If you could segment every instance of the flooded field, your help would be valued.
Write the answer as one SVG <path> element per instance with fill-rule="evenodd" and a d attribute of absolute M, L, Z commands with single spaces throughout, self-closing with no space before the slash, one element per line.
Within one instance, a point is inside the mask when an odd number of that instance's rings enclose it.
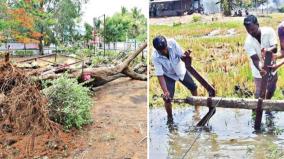
<path fill-rule="evenodd" d="M 284 158 L 284 134 L 282 133 L 284 128 L 284 113 L 280 112 L 273 112 L 271 117 L 263 113 L 263 129 L 262 133 L 258 134 L 255 133 L 253 127 L 253 119 L 251 110 L 242 110 L 218 108 L 215 114 L 211 119 L 208 125 L 203 128 L 198 128 L 194 126 L 206 113 L 208 109 L 204 107 L 200 110 L 200 115 L 195 114 L 193 107 L 180 107 L 174 109 L 174 123 L 168 123 L 167 120 L 166 113 L 163 107 L 158 108 L 150 108 L 149 120 L 150 138 L 149 149 L 150 159 L 154 159 L 158 158 L 165 159 L 177 159 L 188 158 L 201 159 L 230 158 L 235 159 L 250 158 L 254 159 L 275 158 Z"/>

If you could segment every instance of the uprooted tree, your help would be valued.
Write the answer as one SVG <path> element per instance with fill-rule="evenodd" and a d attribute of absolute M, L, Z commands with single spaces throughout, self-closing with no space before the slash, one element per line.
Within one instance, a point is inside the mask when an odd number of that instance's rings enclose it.
<path fill-rule="evenodd" d="M 74 69 L 63 67 L 46 70 L 47 69 L 41 70 L 41 69 L 34 71 L 31 72 L 30 75 L 35 75 L 41 80 L 55 79 L 61 76 L 64 72 L 68 72 L 68 76 L 72 78 L 77 78 L 84 85 L 92 86 L 94 87 L 102 85 L 106 83 L 114 80 L 121 77 L 129 77 L 133 79 L 140 80 L 147 80 L 147 76 L 145 74 L 141 74 L 134 71 L 135 70 L 130 67 L 131 62 L 148 46 L 145 42 L 140 48 L 133 53 L 128 56 L 125 60 L 118 64 L 114 66 L 110 67 L 104 67 L 92 68 L 92 67 L 81 69 L 83 68 Z M 87 74 L 91 77 L 89 80 L 85 81 L 82 80 L 82 76 L 83 74 Z"/>

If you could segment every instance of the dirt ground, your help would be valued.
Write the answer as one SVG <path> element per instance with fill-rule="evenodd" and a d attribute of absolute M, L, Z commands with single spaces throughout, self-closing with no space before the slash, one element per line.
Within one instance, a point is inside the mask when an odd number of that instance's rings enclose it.
<path fill-rule="evenodd" d="M 95 103 L 92 111 L 94 122 L 81 136 L 84 136 L 85 146 L 75 150 L 69 158 L 88 159 L 92 159 L 96 158 L 105 159 L 112 158 L 110 159 L 123 158 L 130 158 L 134 159 L 147 158 L 147 83 L 144 81 L 131 80 L 130 78 L 121 78 L 105 85 L 96 92 L 94 99 Z"/>

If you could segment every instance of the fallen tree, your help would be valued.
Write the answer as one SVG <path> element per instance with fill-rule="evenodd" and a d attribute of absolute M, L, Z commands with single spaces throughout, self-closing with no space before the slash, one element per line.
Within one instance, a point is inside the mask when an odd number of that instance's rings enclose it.
<path fill-rule="evenodd" d="M 216 97 L 215 97 L 213 97 L 211 98 L 212 102 L 212 106 L 215 107 L 229 108 L 248 109 L 256 109 L 259 101 L 257 100 L 259 99 L 236 98 Z M 192 96 L 185 99 L 174 99 L 173 102 L 180 103 L 187 103 L 193 105 L 207 106 L 208 101 L 210 97 L 209 97 Z M 284 100 L 263 100 L 262 104 L 262 108 L 263 110 L 280 111 L 284 111 Z"/>
<path fill-rule="evenodd" d="M 79 82 L 94 86 L 99 86 L 116 79 L 122 77 L 129 77 L 136 80 L 142 80 L 146 81 L 147 79 L 147 75 L 145 74 L 140 74 L 134 71 L 133 70 L 130 66 L 131 62 L 148 46 L 145 42 L 140 48 L 133 53 L 128 56 L 124 61 L 115 66 L 110 67 L 86 68 L 80 68 L 74 69 L 63 66 L 49 70 L 44 69 L 40 69 L 36 71 L 32 71 L 30 75 L 35 75 L 41 80 L 55 79 L 61 76 L 64 72 L 68 72 L 68 76 L 74 78 L 78 78 Z M 84 81 L 83 76 L 88 76 L 89 79 L 85 79 Z"/>

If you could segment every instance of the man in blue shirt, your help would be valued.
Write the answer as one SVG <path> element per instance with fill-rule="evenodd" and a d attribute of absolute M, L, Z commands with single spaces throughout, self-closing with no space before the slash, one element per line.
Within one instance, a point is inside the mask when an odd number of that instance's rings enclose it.
<path fill-rule="evenodd" d="M 155 68 L 155 72 L 158 79 L 160 85 L 162 89 L 165 103 L 165 108 L 168 115 L 168 119 L 172 119 L 172 110 L 171 99 L 173 98 L 175 90 L 175 81 L 179 81 L 186 87 L 190 90 L 192 95 L 195 96 L 197 95 L 197 86 L 194 82 L 190 75 L 186 70 L 184 62 L 181 60 L 184 56 L 183 52 L 179 45 L 177 44 L 175 40 L 171 39 L 167 40 L 164 36 L 158 36 L 153 39 L 153 45 L 155 49 L 152 55 L 153 64 Z M 198 109 L 196 106 L 196 112 Z"/>

